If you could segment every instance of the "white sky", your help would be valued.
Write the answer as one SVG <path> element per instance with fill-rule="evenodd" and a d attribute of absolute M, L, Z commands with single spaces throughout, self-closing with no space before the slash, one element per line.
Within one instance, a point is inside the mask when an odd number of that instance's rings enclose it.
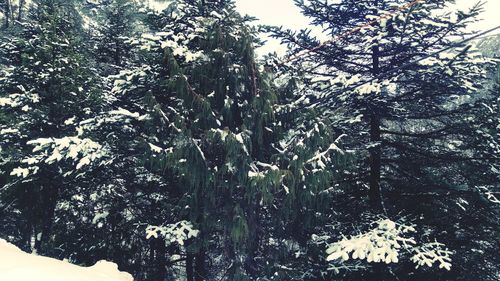
<path fill-rule="evenodd" d="M 251 15 L 259 19 L 258 23 L 281 26 L 296 30 L 307 27 L 309 23 L 308 19 L 301 14 L 299 8 L 295 6 L 293 0 L 235 0 L 239 13 Z M 484 11 L 481 17 L 484 20 L 470 27 L 473 30 L 485 30 L 496 26 L 500 24 L 500 16 L 497 14 L 500 13 L 500 0 L 485 0 Z M 278 42 L 270 39 L 267 44 L 258 52 L 264 54 L 271 51 L 283 52 L 284 47 L 280 47 Z M 474 0 L 456 0 L 456 7 L 461 10 L 466 10 L 478 2 Z"/>
<path fill-rule="evenodd" d="M 235 0 L 238 9 L 241 14 L 248 14 L 257 17 L 263 24 L 280 25 L 298 29 L 308 24 L 307 19 L 301 15 L 300 10 L 294 4 L 293 0 Z M 500 13 L 500 0 L 482 0 L 485 2 L 483 15 L 484 21 L 478 27 L 491 27 L 500 24 L 500 16 L 497 14 Z M 461 10 L 465 10 L 474 5 L 478 1 L 472 0 L 456 0 L 456 6 Z"/>
<path fill-rule="evenodd" d="M 243 14 L 247 14 L 258 18 L 257 24 L 263 24 L 281 26 L 288 28 L 297 30 L 303 28 L 308 27 L 309 23 L 308 19 L 301 14 L 299 8 L 295 6 L 293 0 L 235 0 L 239 12 Z M 500 0 L 483 0 L 484 4 L 484 11 L 481 17 L 482 21 L 471 26 L 471 30 L 485 30 L 500 25 Z M 284 49 L 277 41 L 271 40 L 257 53 L 263 54 L 272 51 L 282 52 Z M 475 4 L 477 0 L 456 0 L 456 7 L 461 10 L 466 10 Z M 498 30 L 496 33 L 500 33 Z"/>

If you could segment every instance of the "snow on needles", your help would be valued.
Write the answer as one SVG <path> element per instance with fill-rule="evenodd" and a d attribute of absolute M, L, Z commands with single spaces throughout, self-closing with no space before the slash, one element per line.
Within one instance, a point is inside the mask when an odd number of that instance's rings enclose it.
<path fill-rule="evenodd" d="M 27 142 L 27 144 L 35 146 L 32 152 L 37 154 L 32 155 L 32 157 L 22 160 L 22 163 L 29 165 L 28 167 L 20 167 L 14 168 L 10 174 L 11 175 L 24 178 L 31 174 L 36 174 L 39 169 L 39 165 L 46 163 L 48 165 L 60 162 L 63 160 L 70 160 L 76 163 L 76 171 L 102 158 L 106 155 L 106 149 L 99 144 L 87 138 L 81 139 L 78 137 L 64 137 L 62 138 L 41 138 L 33 140 Z"/>
<path fill-rule="evenodd" d="M 348 238 L 346 237 L 340 241 L 330 244 L 326 250 L 327 256 L 327 261 L 333 262 L 339 260 L 346 261 L 350 259 L 354 259 L 365 260 L 369 263 L 379 263 L 383 262 L 387 264 L 400 262 L 399 256 L 406 252 L 411 254 L 410 260 L 418 267 L 426 266 L 431 267 L 436 264 L 442 269 L 450 270 L 452 265 L 451 262 L 451 257 L 452 252 L 446 249 L 443 244 L 437 242 L 425 243 L 418 245 L 414 238 L 408 235 L 417 231 L 412 225 L 408 225 L 397 223 L 389 219 L 381 219 L 376 222 L 376 227 L 367 232 Z"/>
<path fill-rule="evenodd" d="M 177 243 L 180 245 L 184 245 L 184 242 L 189 239 L 198 236 L 199 230 L 195 229 L 191 222 L 185 221 L 180 221 L 173 224 L 169 224 L 165 226 L 153 226 L 151 225 L 146 228 L 146 239 L 155 238 L 159 238 L 159 236 L 163 237 L 168 243 Z"/>

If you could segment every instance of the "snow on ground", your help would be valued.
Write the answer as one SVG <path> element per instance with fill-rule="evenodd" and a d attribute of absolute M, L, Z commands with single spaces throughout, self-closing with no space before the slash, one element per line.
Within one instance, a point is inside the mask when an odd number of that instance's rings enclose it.
<path fill-rule="evenodd" d="M 90 267 L 82 267 L 51 258 L 25 253 L 15 246 L 0 238 L 0 280 L 3 281 L 133 281 L 133 277 L 129 274 L 124 272 L 120 272 L 116 264 L 105 261 L 101 261 Z"/>

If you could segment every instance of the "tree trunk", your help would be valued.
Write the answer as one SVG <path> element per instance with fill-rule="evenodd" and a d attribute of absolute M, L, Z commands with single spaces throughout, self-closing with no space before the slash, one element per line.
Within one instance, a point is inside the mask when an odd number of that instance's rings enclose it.
<path fill-rule="evenodd" d="M 259 210 L 260 210 L 258 202 L 260 202 L 260 195 L 253 202 L 248 205 L 248 220 L 249 234 L 249 238 L 247 242 L 248 252 L 244 265 L 247 273 L 253 278 L 256 278 L 257 274 L 258 274 L 257 267 L 255 260 L 259 248 L 260 232 Z"/>
<path fill-rule="evenodd" d="M 380 110 L 375 102 L 373 103 L 371 108 L 370 125 L 370 140 L 373 147 L 370 148 L 370 160 L 369 158 L 370 165 L 369 188 L 369 195 L 370 203 L 374 209 L 378 209 L 382 206 L 380 185 L 381 169 L 381 134 L 380 125 L 381 127 Z M 380 72 L 379 65 L 379 48 L 376 44 L 372 50 L 372 57 L 373 63 L 372 73 L 374 77 L 378 77 Z"/>
<path fill-rule="evenodd" d="M 166 255 L 166 248 L 164 239 L 161 237 L 162 238 L 154 239 L 155 259 L 155 273 L 154 280 L 162 281 L 165 280 L 166 274 L 166 266 L 167 262 Z"/>
<path fill-rule="evenodd" d="M 370 167 L 369 192 L 369 196 L 370 202 L 374 208 L 378 208 L 381 204 L 381 192 L 380 188 L 381 166 L 381 150 L 380 143 L 381 139 L 380 128 L 380 118 L 376 114 L 372 114 L 370 122 L 370 141 L 378 144 L 370 149 Z"/>
<path fill-rule="evenodd" d="M 224 231 L 224 250 L 226 257 L 231 263 L 225 274 L 228 278 L 227 280 L 233 280 L 236 278 L 234 278 L 236 271 L 236 263 L 237 265 L 236 254 L 234 244 L 232 240 L 230 232 L 229 225 L 226 225 Z M 227 208 L 229 209 L 227 213 L 229 218 L 233 216 L 232 208 Z"/>
<path fill-rule="evenodd" d="M 186 249 L 186 280 L 189 281 L 194 281 L 194 255 Z M 186 247 L 187 248 L 188 248 L 187 244 Z"/>
<path fill-rule="evenodd" d="M 21 229 L 23 229 L 22 238 L 22 242 L 21 249 L 26 252 L 28 252 L 32 251 L 31 244 L 31 235 L 33 232 L 33 225 L 31 222 L 27 221 L 24 230 L 21 225 Z"/>
<path fill-rule="evenodd" d="M 30 238 L 31 241 L 30 242 L 32 250 L 38 254 L 40 254 L 42 250 L 41 242 L 39 234 L 40 233 L 38 225 L 33 228 L 33 238 Z M 31 242 L 34 241 L 34 243 Z"/>
<path fill-rule="evenodd" d="M 44 208 L 43 213 L 44 217 L 42 221 L 42 225 L 40 241 L 40 249 L 36 249 L 39 251 L 39 254 L 48 254 L 47 250 L 51 248 L 46 246 L 49 242 L 53 223 L 55 215 L 55 211 L 58 199 L 59 190 L 58 186 L 50 186 L 46 191 L 45 198 L 43 206 Z"/>
<path fill-rule="evenodd" d="M 195 257 L 195 268 L 194 281 L 201 281 L 206 280 L 205 263 L 205 251 L 202 247 L 198 252 Z"/>
<path fill-rule="evenodd" d="M 116 66 L 121 66 L 121 57 L 120 46 L 118 42 L 119 41 L 115 41 L 115 47 L 114 58 L 114 62 Z"/>
<path fill-rule="evenodd" d="M 206 16 L 206 5 L 205 0 L 201 0 L 201 12 L 202 16 Z"/>
<path fill-rule="evenodd" d="M 22 21 L 23 9 L 25 4 L 25 0 L 19 0 L 19 4 L 18 11 L 17 19 L 18 21 Z"/>
<path fill-rule="evenodd" d="M 5 18 L 4 27 L 7 28 L 10 26 L 11 10 L 11 5 L 10 0 L 6 0 L 4 5 L 4 16 Z"/>

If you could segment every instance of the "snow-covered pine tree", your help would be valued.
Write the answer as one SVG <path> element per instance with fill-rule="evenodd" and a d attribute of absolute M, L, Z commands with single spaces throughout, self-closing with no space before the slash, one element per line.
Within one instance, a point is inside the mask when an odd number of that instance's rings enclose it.
<path fill-rule="evenodd" d="M 54 226 L 53 240 L 61 248 L 56 254 L 61 258 L 66 258 L 80 264 L 91 265 L 102 259 L 113 260 L 123 269 L 143 280 L 159 279 L 158 276 L 165 276 L 168 253 L 174 254 L 178 252 L 175 245 L 166 246 L 163 239 L 145 239 L 145 230 L 149 224 L 161 225 L 166 222 L 178 221 L 177 208 L 175 204 L 179 199 L 176 183 L 167 176 L 163 178 L 152 172 L 150 162 L 146 160 L 150 150 L 147 140 L 154 137 L 159 124 L 155 123 L 147 113 L 148 104 L 142 92 L 132 95 L 123 96 L 111 92 L 118 77 L 108 76 L 122 70 L 133 72 L 138 65 L 142 67 L 145 60 L 136 44 L 131 44 L 138 28 L 146 28 L 136 21 L 144 15 L 142 10 L 134 10 L 137 3 L 133 1 L 93 1 L 82 3 L 77 10 L 83 17 L 85 24 L 80 34 L 85 34 L 85 44 L 95 60 L 84 64 L 96 75 L 102 75 L 94 86 L 98 89 L 99 105 L 85 109 L 85 113 L 75 112 L 74 117 L 67 121 L 69 129 L 60 134 L 67 136 L 78 134 L 79 138 L 91 140 L 95 143 L 95 154 L 78 165 L 65 167 L 59 171 L 71 184 L 71 189 L 67 189 L 64 196 L 60 196 L 56 210 L 57 222 Z M 139 84 L 138 76 L 131 75 L 127 80 Z M 113 13 L 126 14 L 127 18 L 115 19 Z M 98 162 L 94 169 L 85 169 L 93 161 Z M 115 53 L 117 44 L 122 50 Z M 51 154 L 50 143 L 46 153 Z M 111 17 L 114 23 L 108 26 Z M 102 53 L 108 46 L 110 51 Z M 118 59 L 122 65 L 115 65 Z M 119 30 L 110 31 L 116 26 Z"/>
<path fill-rule="evenodd" d="M 462 177 L 467 180 L 469 186 L 474 187 L 479 193 L 483 193 L 482 198 L 494 202 L 499 202 L 496 198 L 498 193 L 495 184 L 500 178 L 500 166 L 497 155 L 500 151 L 500 145 L 498 142 L 498 130 L 496 127 L 499 121 L 500 117 L 498 110 L 498 100 L 500 96 L 499 88 L 500 82 L 500 63 L 498 59 L 500 52 L 500 35 L 492 35 L 473 43 L 472 48 L 481 53 L 486 57 L 491 59 L 496 63 L 496 67 L 492 67 L 488 69 L 487 80 L 482 82 L 483 87 L 478 92 L 475 99 L 470 103 L 471 109 L 463 112 L 464 126 L 461 130 L 465 137 L 464 146 L 461 150 L 468 151 L 475 157 L 474 161 L 467 161 L 460 171 Z"/>
<path fill-rule="evenodd" d="M 130 58 L 131 54 L 131 45 L 127 42 L 132 36 L 136 35 L 140 27 L 140 4 L 135 1 L 129 0 L 104 0 L 99 2 L 91 12 L 96 14 L 99 19 L 96 28 L 98 29 L 99 35 L 95 38 L 97 47 L 97 53 L 100 61 L 111 67 L 111 74 L 116 74 L 122 67 L 126 66 L 126 60 Z"/>
<path fill-rule="evenodd" d="M 272 35 L 280 39 L 290 47 L 290 57 L 300 54 L 288 66 L 297 67 L 309 77 L 310 86 L 315 92 L 304 92 L 304 97 L 298 101 L 305 105 L 311 105 L 324 114 L 336 119 L 335 128 L 346 134 L 345 143 L 347 148 L 355 150 L 360 160 L 358 168 L 354 172 L 359 178 L 356 185 L 367 187 L 371 205 L 374 210 L 391 212 L 402 210 L 411 214 L 423 213 L 432 218 L 437 214 L 429 212 L 437 202 L 460 200 L 459 194 L 467 197 L 474 196 L 476 188 L 461 171 L 479 165 L 487 169 L 497 157 L 481 148 L 473 145 L 468 119 L 475 114 L 472 108 L 484 97 L 478 94 L 491 61 L 482 57 L 467 46 L 461 46 L 414 64 L 409 63 L 450 45 L 452 41 L 468 35 L 464 28 L 480 13 L 480 5 L 473 6 L 469 12 L 447 12 L 443 10 L 451 1 L 424 1 L 340 38 L 336 37 L 406 5 L 408 1 L 306 1 L 296 0 L 297 4 L 313 23 L 322 29 L 327 38 L 338 38 L 324 45 L 308 31 L 295 32 L 278 28 L 268 28 Z M 434 218 L 425 222 L 440 228 L 447 222 Z"/>
<path fill-rule="evenodd" d="M 475 81 L 476 75 L 481 75 L 480 71 L 468 73 L 459 73 L 464 64 L 476 63 L 482 64 L 480 60 L 473 61 L 463 52 L 441 54 L 439 58 L 432 58 L 384 78 L 384 73 L 392 71 L 412 60 L 448 45 L 452 36 L 462 36 L 467 34 L 462 29 L 479 13 L 479 6 L 474 7 L 469 13 L 446 14 L 442 16 L 431 13 L 445 7 L 446 1 L 431 1 L 416 6 L 410 10 L 331 43 L 303 57 L 310 63 L 309 67 L 316 70 L 309 71 L 317 82 L 323 89 L 322 94 L 331 94 L 331 104 L 343 99 L 343 105 L 353 109 L 348 116 L 360 119 L 365 126 L 366 135 L 361 136 L 360 140 L 365 142 L 370 151 L 369 170 L 370 199 L 380 206 L 380 174 L 383 166 L 396 175 L 408 173 L 407 168 L 400 171 L 391 171 L 390 164 L 380 162 L 387 154 L 384 150 L 390 150 L 391 155 L 411 154 L 412 148 L 421 151 L 421 156 L 414 155 L 417 160 L 429 154 L 416 147 L 396 147 L 380 137 L 400 138 L 409 143 L 418 143 L 419 139 L 433 139 L 446 133 L 431 125 L 427 128 L 418 128 L 428 119 L 432 121 L 432 116 L 447 116 L 453 113 L 448 107 L 456 95 L 464 96 L 469 91 L 474 90 L 473 85 L 467 88 L 463 81 Z M 308 2 L 296 1 L 306 15 L 310 16 L 315 24 L 323 26 L 330 37 L 342 34 L 368 21 L 386 14 L 404 4 L 404 1 L 371 1 L 330 3 L 323 1 L 314 1 Z M 316 46 L 320 42 L 304 33 L 296 36 L 285 31 L 276 31 L 276 35 L 292 45 L 293 53 Z M 362 85 L 355 90 L 355 94 L 341 92 L 343 87 L 371 77 L 381 77 L 379 81 Z M 411 176 L 384 176 L 384 181 L 411 181 Z M 429 72 L 435 71 L 446 77 L 429 81 Z M 460 82 L 453 90 L 443 94 L 435 91 L 445 89 Z M 428 86 L 432 82 L 432 91 L 423 87 Z M 437 100 L 442 106 L 432 106 Z M 422 175 L 419 184 L 426 178 Z M 454 74 L 452 66 L 458 68 Z M 415 101 L 420 101 L 420 105 L 415 105 Z M 431 106 L 423 106 L 426 101 Z M 347 123 L 355 120 L 348 118 Z M 395 159 L 386 162 L 395 163 Z M 317 77 L 323 75 L 323 79 Z"/>
<path fill-rule="evenodd" d="M 276 122 L 273 130 L 276 136 L 275 140 L 271 145 L 275 153 L 273 157 L 278 167 L 285 172 L 279 192 L 274 195 L 273 208 L 266 208 L 265 241 L 269 241 L 262 251 L 262 261 L 268 261 L 261 264 L 262 277 L 280 280 L 296 280 L 322 278 L 326 276 L 326 270 L 329 266 L 324 257 L 324 247 L 314 239 L 326 229 L 333 226 L 332 221 L 339 221 L 355 215 L 352 209 L 345 209 L 346 213 L 331 211 L 335 209 L 342 210 L 344 205 L 360 210 L 352 205 L 360 203 L 352 200 L 353 195 L 345 175 L 353 159 L 352 152 L 345 150 L 343 144 L 345 136 L 333 126 L 333 116 L 325 116 L 314 110 L 297 111 L 301 105 L 300 101 L 304 96 L 304 91 L 309 91 L 302 72 L 286 67 L 282 67 L 272 74 L 272 80 L 278 99 L 274 108 Z M 267 68 L 272 70 L 272 61 L 277 60 L 273 55 L 265 58 Z"/>
<path fill-rule="evenodd" d="M 30 250 L 32 241 L 35 241 L 33 250 L 48 253 L 55 208 L 59 198 L 63 195 L 70 181 L 60 171 L 65 164 L 84 159 L 80 166 L 88 164 L 98 156 L 94 152 L 98 145 L 87 139 L 80 139 L 71 124 L 75 116 L 85 116 L 91 107 L 95 107 L 99 102 L 96 89 L 98 80 L 87 66 L 90 65 L 83 48 L 82 31 L 82 22 L 74 1 L 41 0 L 32 2 L 28 18 L 19 31 L 4 37 L 1 44 L 2 62 L 0 105 L 3 122 L 1 126 L 2 138 L 2 172 L 9 176 L 1 195 L 4 200 L 12 203 L 12 209 L 17 215 L 18 244 Z"/>
<path fill-rule="evenodd" d="M 101 0 L 85 1 L 35 0 L 26 21 L 18 24 L 18 4 L 26 1 L 0 1 L 0 14 L 9 3 L 8 28 L 1 29 L 0 51 L 0 235 L 29 250 L 32 241 L 37 250 L 81 265 L 92 265 L 100 259 L 112 260 L 139 280 L 324 280 L 329 279 L 358 280 L 373 279 L 369 267 L 377 262 L 378 277 L 388 279 L 410 271 L 415 278 L 437 280 L 490 278 L 495 272 L 495 211 L 498 175 L 498 84 L 473 95 L 486 61 L 472 54 L 472 48 L 461 48 L 404 69 L 396 69 L 464 35 L 460 30 L 477 13 L 437 16 L 445 1 L 429 1 L 335 43 L 324 46 L 274 73 L 256 61 L 252 50 L 259 44 L 249 19 L 238 15 L 231 0 L 171 0 L 163 12 L 149 10 L 134 0 Z M 332 35 L 340 33 L 408 2 L 406 1 L 296 1 L 311 16 Z M 372 187 L 382 186 L 382 197 L 372 195 L 374 209 L 380 212 L 382 198 L 389 218 L 367 215 L 366 189 L 359 186 L 370 181 L 370 156 L 374 165 L 380 155 L 380 181 L 372 168 Z M 298 34 L 272 29 L 292 46 L 291 54 L 318 44 L 307 32 Z M 381 143 L 369 141 L 373 119 L 379 120 Z M 316 107 L 301 108 L 330 93 L 339 93 Z M 376 82 L 351 89 L 345 87 L 375 77 Z M 400 211 L 417 221 L 418 226 L 393 214 Z M 433 265 L 453 271 L 437 273 L 426 268 Z M 436 238 L 446 243 L 457 255 L 431 239 Z M 436 187 L 444 178 L 447 187 Z M 424 235 L 411 235 L 422 228 Z M 467 255 L 460 249 L 472 249 Z"/>
<path fill-rule="evenodd" d="M 231 1 L 178 1 L 171 4 L 157 21 L 161 24 L 161 30 L 149 38 L 162 49 L 163 61 L 159 84 L 164 87 L 150 93 L 154 107 L 169 128 L 177 130 L 174 140 L 159 139 L 156 143 L 159 147 L 174 147 L 170 150 L 161 149 L 153 152 L 167 161 L 170 168 L 177 173 L 180 182 L 186 189 L 180 205 L 186 205 L 184 214 L 200 232 L 198 237 L 190 242 L 186 250 L 186 272 L 188 280 L 200 280 L 226 275 L 231 280 L 242 280 L 256 274 L 255 260 L 260 244 L 260 204 L 269 203 L 274 189 L 279 186 L 281 174 L 278 168 L 270 164 L 269 144 L 272 136 L 271 124 L 273 120 L 272 105 L 274 99 L 265 74 L 260 72 L 254 60 L 253 45 L 255 39 L 252 29 L 246 25 L 247 19 L 238 16 Z M 208 258 L 213 259 L 217 257 L 220 262 L 215 265 L 218 270 L 210 270 L 206 265 Z M 208 251 L 214 247 L 219 248 L 220 253 Z"/>

